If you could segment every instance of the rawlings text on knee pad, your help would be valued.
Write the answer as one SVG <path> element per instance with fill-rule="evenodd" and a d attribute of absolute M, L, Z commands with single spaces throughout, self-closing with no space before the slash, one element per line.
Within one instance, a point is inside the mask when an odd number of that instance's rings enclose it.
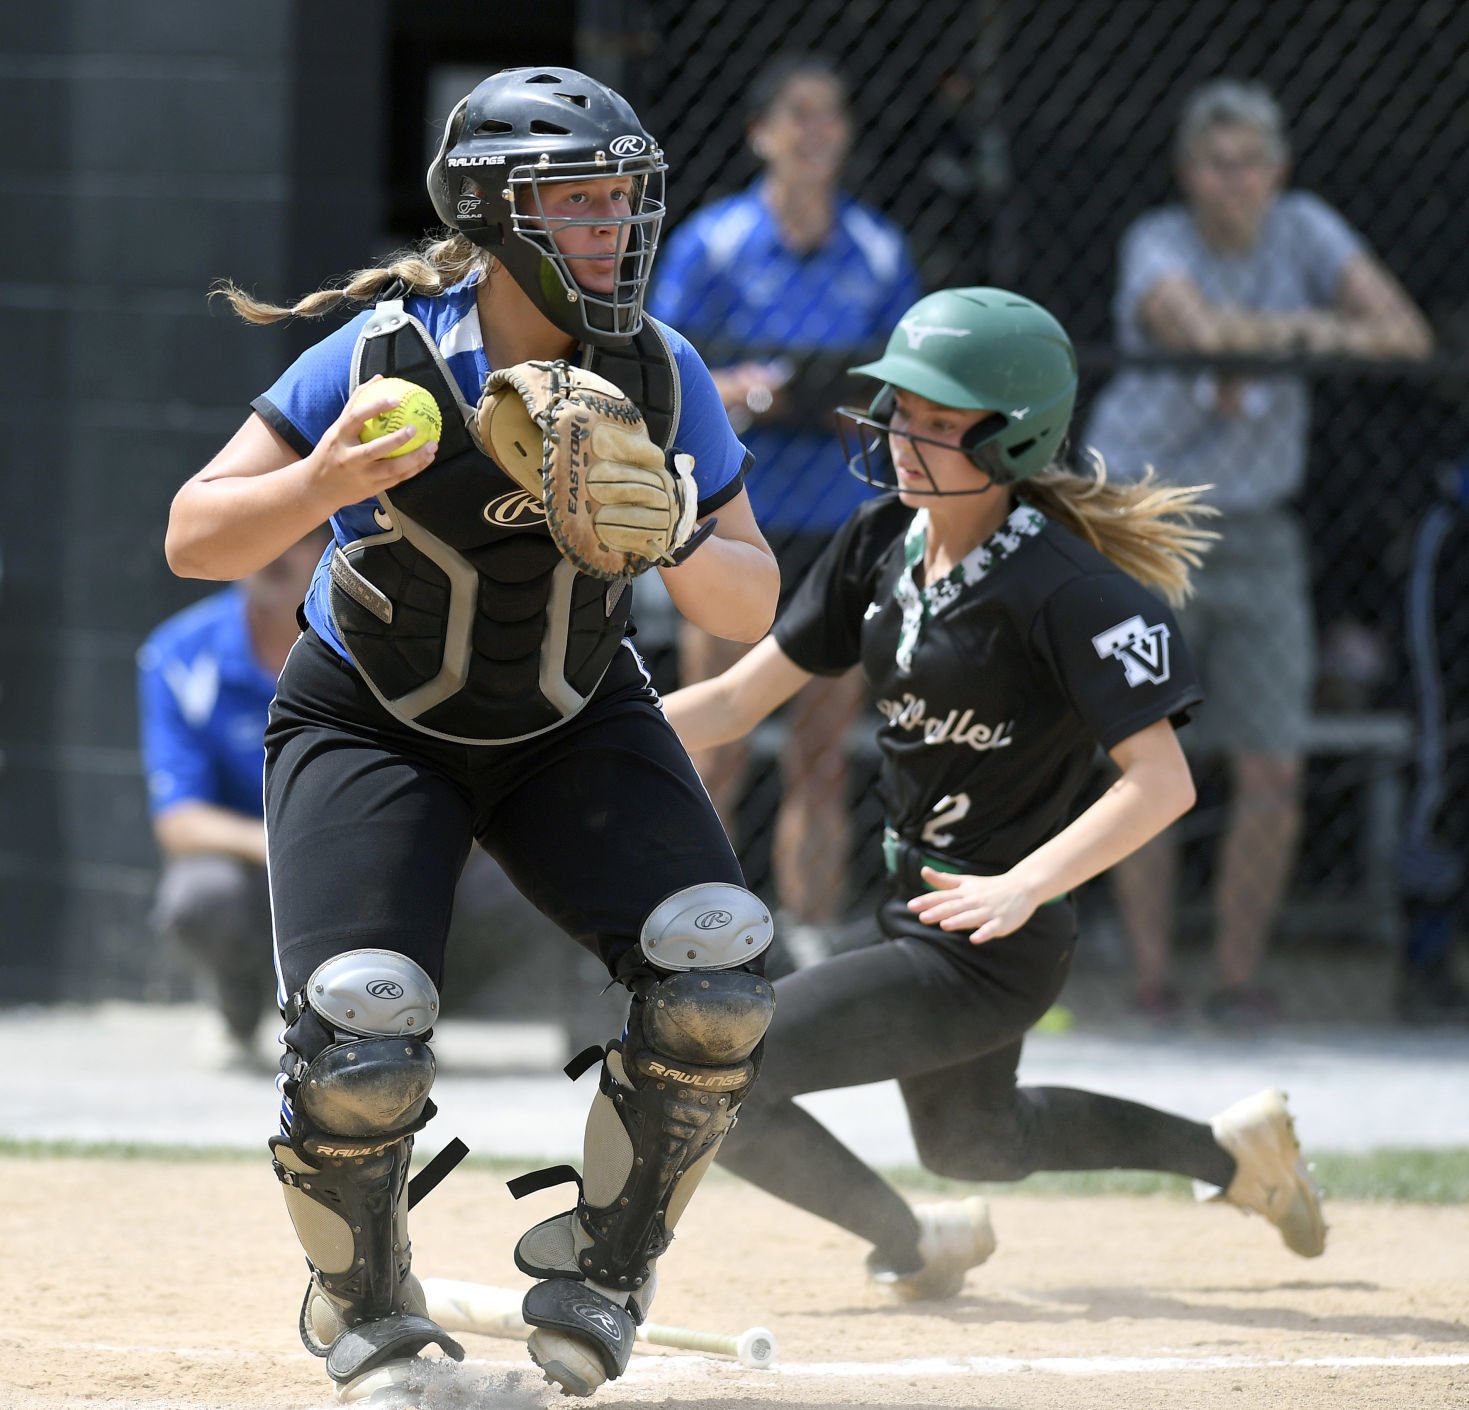
<path fill-rule="evenodd" d="M 665 898 L 648 917 L 640 932 L 640 948 L 647 959 L 662 970 L 677 971 L 732 968 L 746 963 L 767 950 L 773 935 L 773 924 L 768 908 L 743 887 L 722 883 L 703 883 L 682 889 Z"/>
<path fill-rule="evenodd" d="M 758 1070 L 759 1046 L 775 1012 L 771 981 L 739 969 L 671 974 L 631 1003 L 626 1037 L 609 1048 L 599 1093 L 620 1123 L 623 1140 L 593 1144 L 593 1124 L 589 1121 L 580 1222 L 592 1243 L 579 1257 L 584 1273 L 600 1282 L 639 1288 L 649 1275 L 651 1263 L 668 1245 L 672 1230 L 716 1152 Z"/>

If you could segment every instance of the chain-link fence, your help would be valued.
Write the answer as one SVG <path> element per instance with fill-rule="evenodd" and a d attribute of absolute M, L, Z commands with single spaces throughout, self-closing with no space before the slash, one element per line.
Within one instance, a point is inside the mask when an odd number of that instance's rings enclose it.
<path fill-rule="evenodd" d="M 724 260 L 735 292 L 683 321 L 713 367 L 775 365 L 792 396 L 756 390 L 734 412 L 753 447 L 827 423 L 820 401 L 855 394 L 832 370 L 870 351 L 889 327 L 854 330 L 863 295 L 833 252 L 848 210 L 822 225 L 823 143 L 833 139 L 819 84 L 771 106 L 770 64 L 790 52 L 823 55 L 848 90 L 851 147 L 838 177 L 841 195 L 903 235 L 923 290 L 964 283 L 1014 287 L 1054 311 L 1077 342 L 1083 376 L 1075 439 L 1087 435 L 1115 378 L 1149 373 L 1130 403 L 1142 423 L 1170 398 L 1194 403 L 1194 420 L 1272 421 L 1299 398 L 1302 482 L 1228 504 L 1235 545 L 1258 539 L 1234 569 L 1270 600 L 1266 618 L 1289 616 L 1295 594 L 1314 622 L 1315 661 L 1224 654 L 1213 698 L 1249 696 L 1263 716 L 1289 716 L 1290 678 L 1303 677 L 1309 711 L 1299 733 L 1305 814 L 1294 862 L 1279 762 L 1295 748 L 1268 728 L 1235 734 L 1197 763 L 1201 803 L 1185 822 L 1179 931 L 1197 950 L 1216 923 L 1286 941 L 1303 936 L 1434 961 L 1455 905 L 1425 905 L 1423 856 L 1436 857 L 1439 901 L 1453 891 L 1452 857 L 1466 844 L 1461 782 L 1466 693 L 1440 669 L 1464 656 L 1469 617 L 1450 548 L 1465 502 L 1441 491 L 1444 471 L 1469 456 L 1468 278 L 1455 216 L 1469 197 L 1469 10 L 1439 2 L 1398 8 L 1316 1 L 1212 0 L 1170 11 L 1137 4 L 1098 9 L 1050 0 L 912 0 L 755 0 L 736 8 L 704 0 L 648 0 L 624 8 L 617 79 L 666 146 L 672 171 L 662 279 L 688 279 L 693 243 L 707 268 Z M 881 880 L 880 809 L 871 799 L 870 709 L 850 735 L 839 707 L 829 707 L 852 764 L 831 809 L 791 819 L 793 789 L 777 767 L 793 729 L 819 741 L 823 727 L 790 715 L 759 735 L 741 787 L 726 804 L 754 883 L 830 934 L 865 913 Z M 1184 151 L 1233 193 L 1184 192 L 1176 166 L 1179 118 L 1190 95 L 1219 77 L 1260 84 L 1277 99 L 1290 154 L 1282 185 L 1324 202 L 1275 246 L 1280 263 L 1296 267 L 1296 294 L 1251 287 L 1251 239 L 1233 247 L 1220 210 L 1258 175 L 1259 151 Z M 1178 243 L 1213 235 L 1215 285 L 1173 252 L 1211 309 L 1314 305 L 1359 328 L 1398 321 L 1398 332 L 1244 339 L 1166 343 L 1128 330 L 1142 316 L 1122 306 L 1123 241 L 1149 213 L 1171 205 L 1185 222 Z M 662 683 L 700 672 L 707 658 L 656 625 L 648 634 Z M 1297 589 L 1278 570 L 1290 543 L 1271 549 L 1262 516 L 1299 526 L 1306 579 Z M 845 880 L 822 898 L 791 878 L 820 868 L 834 836 L 844 853 Z M 801 541 L 830 532 L 820 514 L 790 522 L 764 525 L 799 563 Z M 757 509 L 793 464 L 776 453 L 751 472 Z M 1214 893 L 1260 875 L 1264 894 L 1243 908 Z M 1355 249 L 1388 278 L 1363 285 L 1342 274 Z M 780 243 L 823 272 L 814 282 L 781 258 Z M 1277 911 L 1268 892 L 1277 869 L 1288 898 Z M 824 329 L 800 329 L 803 297 Z M 1413 331 L 1418 309 L 1433 343 Z M 1394 281 L 1403 301 L 1381 302 Z M 867 274 L 881 282 L 880 250 Z"/>
<path fill-rule="evenodd" d="M 809 414 L 816 457 L 831 466 L 830 402 L 869 394 L 843 370 L 883 338 L 908 294 L 952 284 L 1000 284 L 1038 299 L 1068 327 L 1081 357 L 1080 439 L 1119 373 L 1172 362 L 1190 395 L 1266 406 L 1295 379 L 1310 391 L 1304 483 L 1289 501 L 1304 530 L 1317 644 L 1306 752 L 1305 824 L 1270 962 L 1329 943 L 1314 992 L 1354 1017 L 1379 1009 L 1384 967 L 1408 945 L 1422 957 L 1463 921 L 1457 866 L 1466 837 L 1464 479 L 1440 474 L 1469 455 L 1469 273 L 1455 225 L 1469 195 L 1469 10 L 1437 0 L 1397 7 L 1328 0 L 1092 8 L 1043 0 L 747 0 L 567 0 L 520 10 L 390 0 L 342 8 L 291 0 L 254 16 L 247 47 L 227 6 L 180 27 L 139 6 L 104 26 L 58 26 L 38 9 L 11 45 L 10 85 L 36 132 L 90 134 L 86 143 L 17 143 L 4 159 L 15 274 L 0 297 L 14 330 L 6 369 L 55 436 L 12 458 L 0 626 L 1 872 L 8 925 L 0 935 L 0 987 L 9 997 L 165 994 L 172 976 L 144 921 L 155 868 L 130 706 L 134 651 L 148 629 L 203 590 L 169 576 L 159 549 L 169 497 L 238 425 L 242 410 L 317 329 L 247 330 L 209 312 L 201 291 L 225 273 L 271 297 L 293 293 L 420 233 L 432 220 L 419 173 L 451 98 L 501 64 L 574 62 L 624 91 L 669 152 L 671 210 L 655 277 L 663 300 L 697 213 L 746 191 L 768 167 L 748 127 L 770 59 L 789 50 L 827 55 L 851 95 L 841 189 L 863 206 L 859 258 L 836 270 L 819 307 L 776 295 L 783 319 L 759 329 L 677 318 L 717 368 L 750 358 L 783 382 L 735 399 L 743 434 L 759 455 L 750 490 L 789 563 L 830 536 L 821 520 L 794 548 L 779 512 L 786 474 L 759 441 L 793 407 Z M 1124 235 L 1144 214 L 1181 199 L 1172 168 L 1176 125 L 1188 94 L 1219 75 L 1261 82 L 1277 96 L 1291 144 L 1291 188 L 1313 193 L 1360 235 L 1433 328 L 1429 357 L 1346 357 L 1343 349 L 1212 360 L 1125 342 L 1114 313 Z M 849 729 L 840 697 L 762 726 L 730 807 L 754 886 L 831 929 L 864 917 L 882 880 L 869 710 Z M 1201 802 L 1187 820 L 1182 920 L 1186 954 L 1203 960 L 1231 782 L 1227 767 L 1200 759 Z M 795 194 L 810 198 L 830 129 L 817 88 L 762 136 L 796 163 Z M 640 631 L 662 686 L 698 664 L 650 582 L 638 586 Z M 835 814 L 793 811 L 781 756 L 831 783 L 813 739 L 852 747 Z M 793 199 L 786 214 L 811 250 L 804 281 L 822 286 L 820 200 Z M 62 191 L 117 218 L 55 231 L 42 217 Z M 1088 954 L 1103 950 L 1105 885 L 1087 890 Z M 1374 957 L 1363 986 L 1343 988 L 1348 957 Z M 752 287 L 762 267 L 744 260 L 733 283 Z M 856 489 L 837 463 L 821 484 Z"/>

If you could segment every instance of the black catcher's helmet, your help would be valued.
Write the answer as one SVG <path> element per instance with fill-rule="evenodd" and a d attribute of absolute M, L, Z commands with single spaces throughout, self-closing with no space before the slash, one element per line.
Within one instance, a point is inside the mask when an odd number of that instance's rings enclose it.
<path fill-rule="evenodd" d="M 497 257 L 546 318 L 579 340 L 595 344 L 623 343 L 641 328 L 645 295 L 664 214 L 662 153 L 627 102 L 606 86 L 574 70 L 525 67 L 504 70 L 482 81 L 452 112 L 426 181 L 436 212 L 445 223 Z M 547 229 L 542 194 L 548 185 L 614 176 L 631 177 L 634 191 L 625 216 L 613 222 L 626 228 L 627 242 L 612 291 L 602 293 L 583 287 Z M 601 219 L 557 222 L 558 227 L 609 223 Z"/>

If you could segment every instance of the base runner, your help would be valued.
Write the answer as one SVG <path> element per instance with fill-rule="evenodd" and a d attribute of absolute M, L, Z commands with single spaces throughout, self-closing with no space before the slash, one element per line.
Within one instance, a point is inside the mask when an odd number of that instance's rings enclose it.
<path fill-rule="evenodd" d="M 858 508 L 812 570 L 767 639 L 723 675 L 671 694 L 664 708 L 691 750 L 742 736 L 816 674 L 834 675 L 860 663 L 879 713 L 888 893 L 880 911 L 881 941 L 781 978 L 761 1083 L 721 1151 L 721 1162 L 757 1185 L 872 1242 L 868 1273 L 903 1298 L 950 1297 L 995 1247 L 985 1204 L 977 1199 L 913 1209 L 793 1100 L 801 1093 L 897 1079 L 924 1166 L 944 1177 L 1014 1181 L 1034 1171 L 1141 1167 L 1193 1176 L 1230 1202 L 1269 1218 L 1293 1252 L 1310 1258 L 1324 1251 L 1325 1223 L 1280 1093 L 1266 1092 L 1234 1105 L 1208 1125 L 1093 1092 L 1016 1085 L 1023 1038 L 1062 992 L 1077 940 L 1071 892 L 1139 847 L 1193 805 L 1194 785 L 1174 732 L 1202 695 L 1169 608 L 1149 588 L 1180 601 L 1210 535 L 1196 526 L 1200 491 L 1075 474 L 1058 464 L 1077 393 L 1076 358 L 1066 331 L 1041 307 L 1001 289 L 944 290 L 919 301 L 901 320 L 880 360 L 856 369 L 882 384 L 870 411 L 843 413 L 860 431 L 853 468 L 892 492 Z M 1116 765 L 1117 780 L 1089 807 L 1080 804 L 1099 745 Z"/>

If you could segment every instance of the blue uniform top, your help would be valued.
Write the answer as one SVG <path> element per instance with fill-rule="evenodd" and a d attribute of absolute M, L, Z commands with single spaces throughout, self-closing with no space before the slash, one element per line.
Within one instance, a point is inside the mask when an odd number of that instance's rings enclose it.
<path fill-rule="evenodd" d="M 349 397 L 354 347 L 373 310 L 367 309 L 303 353 L 252 406 L 300 455 L 307 456 L 340 414 Z M 707 368 L 689 342 L 673 329 L 659 324 L 677 364 L 681 385 L 680 417 L 674 433 L 674 448 L 694 457 L 701 518 L 738 493 L 749 454 L 733 432 Z M 484 349 L 475 297 L 478 274 L 435 297 L 416 296 L 405 299 L 405 311 L 419 320 L 436 343 L 468 405 L 475 406 L 491 369 Z M 331 550 L 329 545 L 306 597 L 305 613 L 315 630 L 345 658 L 349 656 L 335 631 L 328 606 L 330 581 L 325 565 Z M 380 531 L 372 515 L 378 501 L 371 499 L 340 509 L 329 521 L 337 543 L 344 545 Z"/>
<path fill-rule="evenodd" d="M 850 353 L 850 362 L 860 362 L 880 346 L 921 292 L 917 273 L 900 230 L 868 207 L 844 195 L 839 200 L 832 234 L 819 249 L 801 253 L 787 248 L 757 184 L 697 211 L 680 225 L 659 255 L 650 307 L 659 317 L 678 324 L 695 343 L 750 347 L 754 356 L 818 351 Z M 747 486 L 757 519 L 765 531 L 826 533 L 842 525 L 871 490 L 846 473 L 845 459 L 835 433 L 826 425 L 807 428 L 756 424 L 742 434 L 755 460 Z"/>
<path fill-rule="evenodd" d="M 203 802 L 257 817 L 262 816 L 263 735 L 277 680 L 255 657 L 246 626 L 244 591 L 234 586 L 210 595 L 164 621 L 148 636 L 137 655 L 141 744 L 151 813 L 154 817 L 182 802 Z"/>

